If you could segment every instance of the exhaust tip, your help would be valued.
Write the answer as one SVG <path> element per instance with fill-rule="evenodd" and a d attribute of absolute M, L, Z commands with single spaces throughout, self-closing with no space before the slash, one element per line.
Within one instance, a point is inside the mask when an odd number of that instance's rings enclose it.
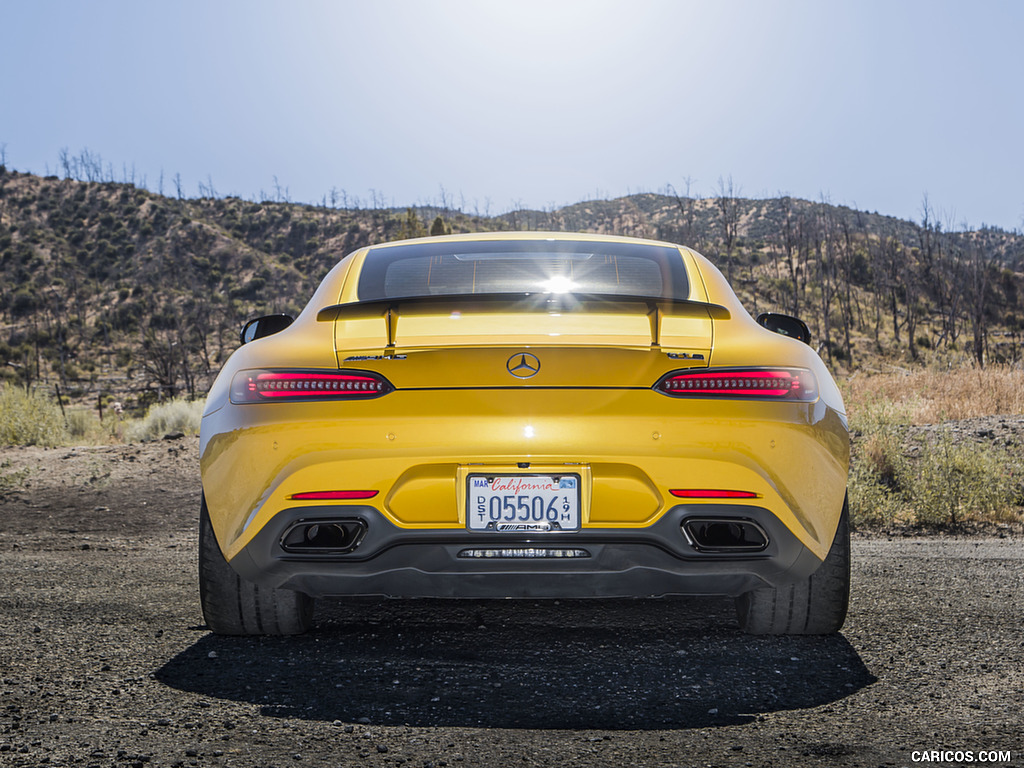
<path fill-rule="evenodd" d="M 284 533 L 280 542 L 283 550 L 290 553 L 303 554 L 343 554 L 352 551 L 360 544 L 367 530 L 367 524 L 361 519 L 322 519 L 312 520 L 300 519 L 292 524 Z"/>
<path fill-rule="evenodd" d="M 753 553 L 765 550 L 769 543 L 768 536 L 760 525 L 751 520 L 739 518 L 688 518 L 682 522 L 682 530 L 689 544 L 699 552 L 720 553 Z"/>

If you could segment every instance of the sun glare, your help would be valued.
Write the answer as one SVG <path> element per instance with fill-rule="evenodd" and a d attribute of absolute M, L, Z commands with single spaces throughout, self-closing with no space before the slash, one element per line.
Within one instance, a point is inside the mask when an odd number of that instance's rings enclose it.
<path fill-rule="evenodd" d="M 541 283 L 541 286 L 545 293 L 562 294 L 570 293 L 578 287 L 576 283 L 569 278 L 564 276 L 555 276 Z"/>

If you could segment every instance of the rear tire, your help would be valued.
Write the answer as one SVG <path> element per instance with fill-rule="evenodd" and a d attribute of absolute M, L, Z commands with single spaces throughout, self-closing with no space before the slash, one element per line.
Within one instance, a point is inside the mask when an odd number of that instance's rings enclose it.
<path fill-rule="evenodd" d="M 291 590 L 262 587 L 244 579 L 234 571 L 223 556 L 213 531 L 204 497 L 201 503 L 199 533 L 199 582 L 202 611 L 207 625 L 214 633 L 222 635 L 291 635 L 304 633 L 311 626 L 314 601 L 307 595 Z"/>
<path fill-rule="evenodd" d="M 761 635 L 816 635 L 836 633 L 843 625 L 848 611 L 850 580 L 850 546 L 848 501 L 845 501 L 833 543 L 825 559 L 817 570 L 808 577 L 791 585 L 759 588 L 739 596 L 735 601 L 740 628 L 747 633 Z"/>

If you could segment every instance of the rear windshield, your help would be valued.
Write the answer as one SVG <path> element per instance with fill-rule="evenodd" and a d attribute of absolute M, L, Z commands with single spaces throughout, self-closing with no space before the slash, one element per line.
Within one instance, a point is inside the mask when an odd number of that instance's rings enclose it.
<path fill-rule="evenodd" d="M 359 301 L 446 295 L 521 293 L 592 294 L 687 299 L 690 293 L 685 268 L 679 251 L 675 247 L 646 244 L 551 240 L 419 243 L 370 249 L 361 271 L 357 292 Z"/>

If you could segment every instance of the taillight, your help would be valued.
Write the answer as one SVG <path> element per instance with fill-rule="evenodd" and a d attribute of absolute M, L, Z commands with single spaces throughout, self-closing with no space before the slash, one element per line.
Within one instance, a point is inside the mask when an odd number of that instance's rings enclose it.
<path fill-rule="evenodd" d="M 714 370 L 670 374 L 655 384 L 655 389 L 664 394 L 675 397 L 755 399 L 808 402 L 817 399 L 816 381 L 812 372 L 804 369 L 779 369 L 744 369 Z"/>
<path fill-rule="evenodd" d="M 338 372 L 299 370 L 244 370 L 233 376 L 230 401 L 237 404 L 265 402 L 324 400 L 369 399 L 383 395 L 393 390 L 393 386 L 382 377 L 368 372 Z"/>

